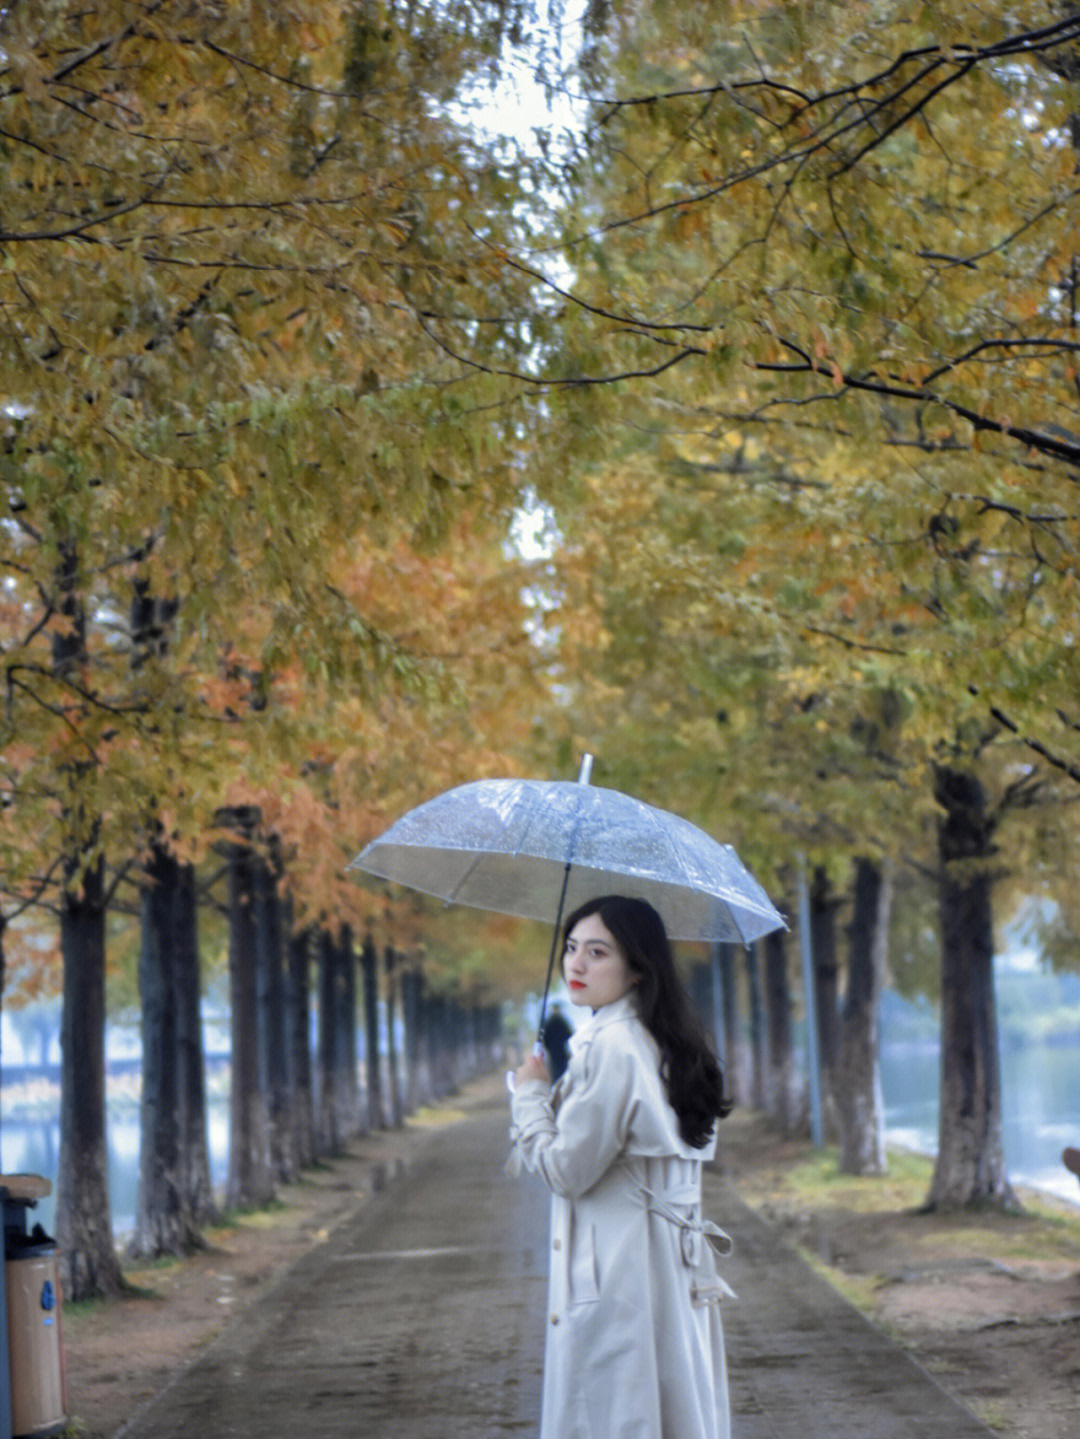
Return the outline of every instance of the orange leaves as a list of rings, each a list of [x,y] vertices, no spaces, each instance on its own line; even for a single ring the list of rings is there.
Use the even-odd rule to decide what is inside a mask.
[[[3,54],[16,79],[0,96],[0,128],[6,136],[4,229],[22,237],[0,257],[4,407],[5,578],[19,576],[0,601],[3,656],[23,667],[6,691],[4,796],[14,795],[20,845],[3,838],[6,882],[46,866],[72,841],[76,800],[117,864],[140,847],[153,814],[195,854],[220,803],[257,803],[287,849],[300,909],[311,914],[361,903],[342,865],[378,822],[425,787],[519,764],[544,700],[521,595],[523,571],[504,551],[499,516],[512,505],[532,430],[487,368],[472,375],[450,356],[457,345],[504,366],[513,347],[490,317],[529,317],[529,283],[505,261],[519,252],[528,167],[503,167],[452,119],[446,99],[490,54],[455,7],[421,6],[406,28],[389,17],[363,37],[356,6],[332,3],[200,7],[157,5],[130,28],[130,7],[108,0],[94,6],[15,6],[3,15]],[[88,641],[60,686],[51,673],[54,642],[75,636],[70,621],[51,617],[57,542],[76,546]],[[130,620],[135,577],[176,609],[145,656],[134,654]]]
[[[705,237],[710,233],[711,225],[708,215],[703,206],[694,204],[687,204],[679,208],[674,219],[673,228],[674,237],[680,241],[691,241]]]
[[[62,971],[58,940],[54,927],[41,924],[28,916],[5,928],[4,937],[5,980],[4,1006],[17,1009],[38,1000],[51,998],[61,991]]]
[[[874,585],[861,582],[858,576],[851,576],[838,585],[833,585],[828,587],[835,596],[839,591],[836,606],[841,616],[849,620],[857,617],[869,603],[876,611],[880,598],[880,593]]]

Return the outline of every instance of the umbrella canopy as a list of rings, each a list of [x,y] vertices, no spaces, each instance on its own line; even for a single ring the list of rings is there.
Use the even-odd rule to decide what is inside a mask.
[[[782,917],[730,845],[719,843],[698,827],[676,815],[615,791],[581,781],[481,780],[452,789],[406,813],[353,860],[348,868],[397,882],[454,903],[558,923],[564,910],[605,892],[647,899],[659,912],[672,939],[746,943],[785,925]]]

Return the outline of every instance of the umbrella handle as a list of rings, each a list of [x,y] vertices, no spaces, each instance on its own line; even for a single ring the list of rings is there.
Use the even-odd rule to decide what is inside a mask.
[[[516,1072],[512,1069],[507,1069],[505,1078],[507,1088],[511,1096],[516,1090]],[[532,1054],[538,1058],[546,1058],[546,1052],[542,1043],[539,1038],[534,1043],[532,1049]]]

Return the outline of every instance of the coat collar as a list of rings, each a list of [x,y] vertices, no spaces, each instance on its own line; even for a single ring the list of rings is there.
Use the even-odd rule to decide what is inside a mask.
[[[582,1046],[588,1043],[599,1030],[613,1023],[624,1022],[638,1017],[636,995],[631,991],[617,1000],[597,1010],[576,1028],[570,1042],[572,1052],[576,1052]]]

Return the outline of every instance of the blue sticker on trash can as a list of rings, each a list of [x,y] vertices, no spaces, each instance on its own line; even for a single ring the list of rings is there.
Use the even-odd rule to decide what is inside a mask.
[[[46,1280],[42,1289],[40,1299],[41,1308],[46,1311],[54,1310],[56,1302],[54,1287],[51,1280]]]

